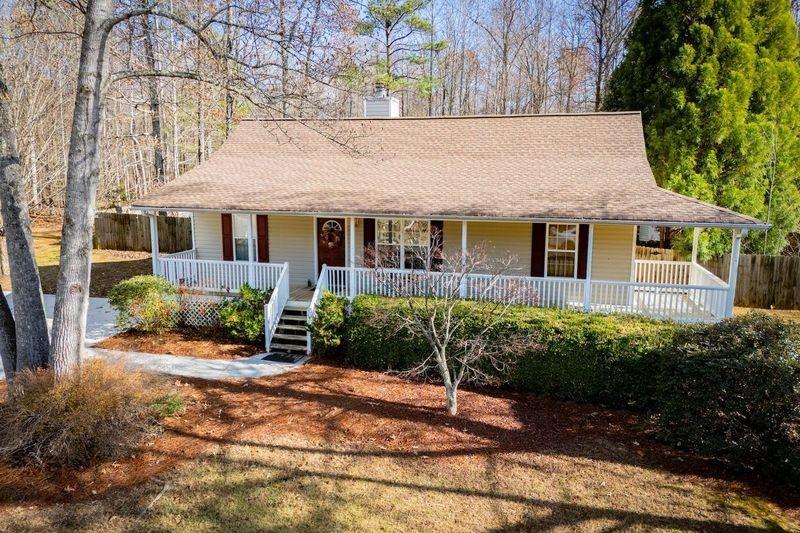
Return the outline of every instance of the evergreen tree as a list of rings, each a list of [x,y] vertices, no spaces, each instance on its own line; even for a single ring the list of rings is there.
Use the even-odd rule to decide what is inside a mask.
[[[797,30],[788,0],[643,0],[641,13],[629,38],[627,56],[612,77],[604,108],[642,110],[648,154],[657,182],[663,187],[753,216],[774,224],[770,232],[752,232],[745,243],[747,251],[778,254],[785,244],[786,233],[796,230],[800,219],[800,140],[800,72]],[[729,251],[730,232],[711,231],[704,239],[704,252],[714,254]]]
[[[379,51],[375,63],[375,82],[382,84],[391,91],[404,88],[414,81],[421,95],[426,96],[438,84],[432,73],[433,57],[447,46],[446,41],[435,40],[432,20],[423,14],[429,4],[429,0],[372,0],[367,4],[366,13],[359,25],[359,33],[371,38],[375,43]],[[418,66],[420,73],[403,72],[403,66]],[[430,62],[431,68],[425,68]]]

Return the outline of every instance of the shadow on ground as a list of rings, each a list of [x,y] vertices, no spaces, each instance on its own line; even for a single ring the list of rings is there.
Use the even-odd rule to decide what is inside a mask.
[[[118,283],[133,276],[144,274],[150,274],[152,270],[152,259],[136,259],[128,260],[101,262],[92,263],[90,297],[107,297],[109,290]],[[44,294],[55,294],[58,276],[58,265],[47,265],[39,267],[43,290]]]

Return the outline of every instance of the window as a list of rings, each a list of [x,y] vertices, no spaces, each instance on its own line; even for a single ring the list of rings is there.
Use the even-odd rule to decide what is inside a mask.
[[[576,277],[577,273],[577,250],[578,226],[574,224],[548,224],[546,255],[547,277]]]
[[[430,249],[430,224],[428,220],[390,219],[376,219],[376,250],[377,260],[382,267],[393,268],[417,269],[423,268]]]
[[[233,214],[233,221],[234,257],[235,261],[249,261],[249,251],[248,240],[250,229],[250,215],[242,214]],[[255,236],[252,236],[253,240],[254,262],[256,259],[256,247]]]

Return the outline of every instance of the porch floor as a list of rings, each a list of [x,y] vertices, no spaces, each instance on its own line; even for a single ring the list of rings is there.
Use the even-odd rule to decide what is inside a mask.
[[[314,288],[305,286],[297,286],[291,288],[290,291],[289,300],[296,301],[311,302],[314,292]]]

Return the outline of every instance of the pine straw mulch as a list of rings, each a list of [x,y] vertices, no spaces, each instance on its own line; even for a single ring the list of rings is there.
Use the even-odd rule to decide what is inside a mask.
[[[178,330],[161,333],[147,333],[135,331],[122,332],[98,343],[96,347],[106,349],[183,356],[189,356],[205,359],[231,360],[249,357],[264,352],[264,346],[259,344],[250,344],[233,341],[216,328],[182,328]]]
[[[536,458],[530,466],[546,470],[555,458],[571,458],[576,478],[592,474],[585,464],[608,465],[608,483],[624,484],[629,471],[643,468],[676,482],[698,484],[714,490],[756,494],[773,500],[797,517],[800,499],[785,488],[773,486],[756,478],[731,474],[713,462],[701,460],[655,442],[641,419],[632,413],[526,395],[491,391],[461,391],[459,416],[451,417],[442,410],[442,388],[437,384],[411,383],[392,376],[315,363],[279,376],[250,380],[224,381],[195,380],[179,384],[189,403],[184,415],[168,420],[164,434],[144,444],[135,454],[78,471],[43,472],[32,468],[22,469],[0,463],[0,504],[46,504],[92,500],[110,492],[139,485],[219,445],[254,445],[283,436],[300,438],[332,447],[380,451],[397,457],[412,456],[462,467],[477,468],[495,456]],[[647,493],[633,496],[647,498]]]

